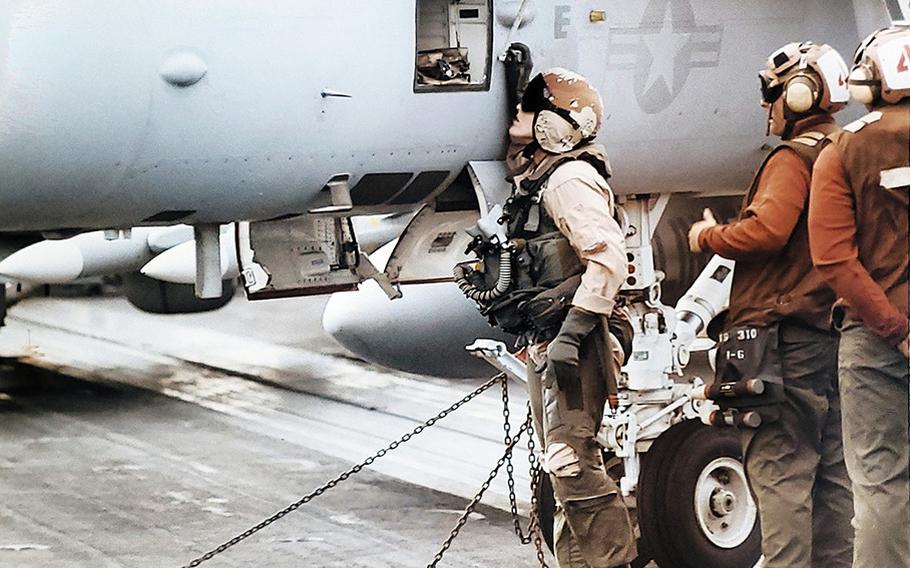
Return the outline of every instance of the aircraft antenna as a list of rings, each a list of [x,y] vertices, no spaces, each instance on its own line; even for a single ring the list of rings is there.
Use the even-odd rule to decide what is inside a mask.
[[[522,0],[522,2],[510,29],[505,44],[504,48],[499,56],[499,61],[504,63],[508,55],[509,50],[512,45],[512,40],[514,35],[522,23],[530,0]]]

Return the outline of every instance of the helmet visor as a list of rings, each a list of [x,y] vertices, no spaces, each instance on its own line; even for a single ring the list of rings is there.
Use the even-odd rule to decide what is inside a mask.
[[[550,108],[551,104],[548,99],[548,90],[542,73],[535,76],[528,84],[524,91],[521,101],[521,107],[524,112],[535,113]]]

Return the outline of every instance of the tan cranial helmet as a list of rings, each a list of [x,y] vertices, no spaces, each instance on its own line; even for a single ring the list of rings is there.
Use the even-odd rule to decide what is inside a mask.
[[[854,65],[849,77],[850,92],[857,101],[867,105],[872,105],[876,103],[895,104],[910,95],[910,24],[897,24],[890,27],[879,30],[867,37],[859,46],[854,57]]]
[[[784,97],[785,109],[791,115],[811,114],[817,112],[834,113],[844,108],[850,100],[846,82],[848,71],[846,64],[838,52],[826,44],[819,45],[809,42],[788,44],[775,51],[767,60],[766,68],[759,73],[761,84],[763,102],[770,105],[780,97]]]
[[[534,127],[534,139],[541,149],[551,153],[566,152],[594,139],[601,125],[603,110],[603,103],[597,90],[581,75],[561,68],[552,68],[538,75],[530,81],[523,95],[521,104],[522,110],[535,114]]]

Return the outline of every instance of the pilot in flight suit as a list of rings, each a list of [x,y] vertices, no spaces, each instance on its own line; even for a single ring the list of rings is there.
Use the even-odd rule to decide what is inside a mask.
[[[519,335],[528,352],[528,386],[536,430],[540,437],[557,502],[554,526],[555,554],[560,568],[609,568],[627,565],[637,554],[631,521],[616,483],[606,473],[602,450],[593,438],[600,427],[609,390],[609,377],[615,379],[630,346],[620,344],[618,328],[612,319],[616,295],[627,274],[624,236],[614,215],[616,206],[608,183],[610,168],[603,146],[591,144],[601,124],[603,105],[599,94],[581,75],[556,67],[536,76],[528,85],[509,134],[512,140],[508,160],[514,185],[503,215],[511,255],[508,285],[477,303],[493,324]],[[474,285],[461,278],[458,285],[492,290],[502,273],[499,253],[484,255],[484,273]]]

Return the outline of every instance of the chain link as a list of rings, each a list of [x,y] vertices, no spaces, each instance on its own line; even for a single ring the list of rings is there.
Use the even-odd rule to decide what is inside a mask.
[[[511,453],[508,452],[506,462],[507,480],[509,492],[510,508],[515,533],[523,545],[531,542],[531,536],[530,527],[527,535],[525,535],[520,523],[515,487],[514,470]],[[507,448],[512,443],[510,417],[508,387],[507,383],[502,383],[502,390],[503,409],[504,423],[504,442]],[[533,427],[530,422],[526,422],[529,430],[533,431]],[[530,418],[530,406],[528,409],[528,418]]]
[[[480,502],[484,494],[506,461],[522,433],[526,431],[528,427],[527,421],[520,429],[518,433],[507,448],[505,452],[482,485],[480,489],[468,504],[463,513],[435,556],[433,561],[426,568],[435,568],[442,559],[445,553],[468,520],[469,516]]]
[[[457,402],[395,441],[358,464],[352,467],[300,499],[210,551],[186,564],[181,568],[194,568],[209,560],[265,528],[346,480],[399,446],[438,422],[468,402],[480,395],[498,382],[507,383],[508,379],[505,374],[498,374]],[[492,473],[486,484],[476,498],[477,503],[505,460],[505,455]],[[432,565],[439,561],[444,550],[450,545],[453,535]],[[467,514],[461,524],[467,521]],[[455,534],[462,528],[458,526]],[[511,447],[507,451],[511,454]]]
[[[531,518],[529,526],[529,533],[533,533],[533,539],[537,557],[540,568],[548,568],[545,561],[540,523],[540,505],[538,491],[542,477],[545,473],[536,455],[534,438],[535,434],[532,421],[528,431],[529,436],[528,443],[529,456],[528,458],[529,464],[531,500]],[[530,402],[528,404],[528,412],[531,413]]]
[[[540,524],[538,490],[541,477],[543,471],[535,450],[535,433],[531,405],[528,401],[526,419],[528,439],[527,443],[529,468],[531,509],[530,514],[530,520],[526,534],[522,532],[518,510],[514,479],[512,472],[511,452],[509,452],[507,470],[509,471],[508,480],[510,495],[510,502],[514,528],[516,534],[519,538],[522,545],[528,544],[533,541],[537,558],[540,568],[548,568],[544,557],[542,537]],[[505,423],[504,428],[508,439],[510,429],[509,420],[507,385],[503,385],[503,390]]]
[[[435,568],[461,530],[504,464],[506,465],[511,515],[515,532],[523,546],[534,541],[539,568],[548,568],[545,559],[539,522],[539,506],[537,491],[542,471],[535,452],[533,419],[530,402],[527,406],[527,413],[525,421],[513,439],[511,435],[510,411],[509,406],[508,379],[501,382],[501,395],[503,403],[504,433],[505,452],[469,504],[427,568]],[[529,465],[531,484],[531,512],[527,535],[522,529],[518,508],[512,459],[513,451],[523,433],[528,433]]]

